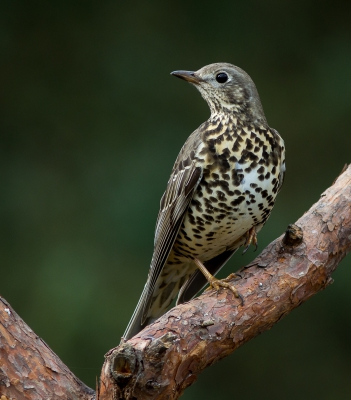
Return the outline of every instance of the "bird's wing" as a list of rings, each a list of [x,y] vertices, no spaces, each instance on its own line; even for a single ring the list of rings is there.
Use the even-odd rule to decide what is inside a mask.
[[[199,291],[205,287],[208,283],[205,277],[201,271],[198,268],[189,278],[184,284],[180,290],[176,305],[181,304],[191,300]],[[237,248],[225,251],[212,259],[205,262],[204,265],[209,272],[213,275],[216,275],[219,271],[226,263],[230,259],[237,249]]]
[[[140,304],[143,308],[141,322],[143,323],[146,319],[156,282],[167,259],[171,250],[185,215],[194,193],[202,177],[202,168],[195,163],[195,152],[201,143],[200,126],[188,139],[181,150],[175,163],[165,191],[161,199],[159,212],[156,224],[154,246],[154,250],[148,278],[147,285],[144,290],[143,295],[142,304]]]
[[[123,336],[127,340],[140,331],[146,324],[151,301],[156,282],[168,257],[194,193],[202,177],[202,167],[195,165],[195,155],[202,142],[201,135],[202,125],[188,138],[181,150],[174,165],[166,190],[161,199],[159,212],[156,224],[154,246],[154,250],[147,281],[144,288],[136,308]]]
[[[187,209],[192,198],[195,190],[202,177],[202,168],[191,162],[190,165],[182,166],[176,172],[172,174],[165,192],[161,200],[161,205],[156,225],[154,251],[148,278],[148,289],[143,304],[143,309],[142,322],[146,319],[150,303],[156,282],[167,259],[171,250],[183,220]]]

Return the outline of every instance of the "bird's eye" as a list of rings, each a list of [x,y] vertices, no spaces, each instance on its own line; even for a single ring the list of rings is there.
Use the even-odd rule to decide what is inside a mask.
[[[228,79],[228,75],[225,73],[220,73],[216,75],[216,81],[219,83],[225,83]]]

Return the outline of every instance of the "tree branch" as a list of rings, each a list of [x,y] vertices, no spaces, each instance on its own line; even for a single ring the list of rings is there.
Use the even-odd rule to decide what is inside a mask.
[[[249,265],[240,271],[241,280],[235,280],[235,285],[244,298],[244,305],[228,290],[208,291],[188,303],[175,307],[132,339],[111,350],[107,355],[102,371],[99,393],[99,399],[177,399],[185,389],[192,384],[203,369],[231,353],[252,338],[269,329],[282,318],[313,295],[326,288],[332,281],[331,275],[339,263],[351,249],[351,165],[323,194],[320,200],[293,225],[289,226],[287,232],[273,242]]]
[[[147,327],[135,337],[110,351],[106,356],[101,375],[97,399],[177,399],[187,387],[192,384],[203,369],[231,353],[244,343],[270,328],[284,316],[332,282],[331,274],[351,247],[351,165],[322,196],[320,200],[279,238],[273,242],[248,266],[240,271],[241,278],[234,283],[244,298],[244,306],[229,290],[209,291],[188,303],[175,307],[153,324]],[[91,400],[95,398],[95,392],[83,384],[24,322],[4,299],[0,298],[0,400],[15,399],[68,399]]]
[[[95,398],[95,392],[77,378],[47,345],[47,344],[32,331],[4,299],[0,297],[0,400],[14,399],[18,400],[32,399],[69,399],[90,400]]]

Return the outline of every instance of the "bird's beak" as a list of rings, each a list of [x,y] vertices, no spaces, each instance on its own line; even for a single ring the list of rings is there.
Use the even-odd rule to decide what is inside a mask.
[[[190,83],[197,84],[199,84],[202,80],[200,77],[195,74],[195,72],[191,71],[177,70],[179,71],[175,71],[171,72],[171,76],[172,75],[185,80]]]

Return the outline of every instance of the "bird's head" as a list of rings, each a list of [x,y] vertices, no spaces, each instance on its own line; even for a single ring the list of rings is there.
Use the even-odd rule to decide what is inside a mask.
[[[248,74],[240,68],[228,63],[216,63],[205,66],[197,71],[187,71],[181,70],[172,72],[171,74],[187,81],[195,86],[200,92],[202,96],[207,102],[211,110],[211,114],[228,113],[234,113],[241,117],[245,117],[253,122],[260,122],[265,123],[266,121],[258,93],[254,83]]]

